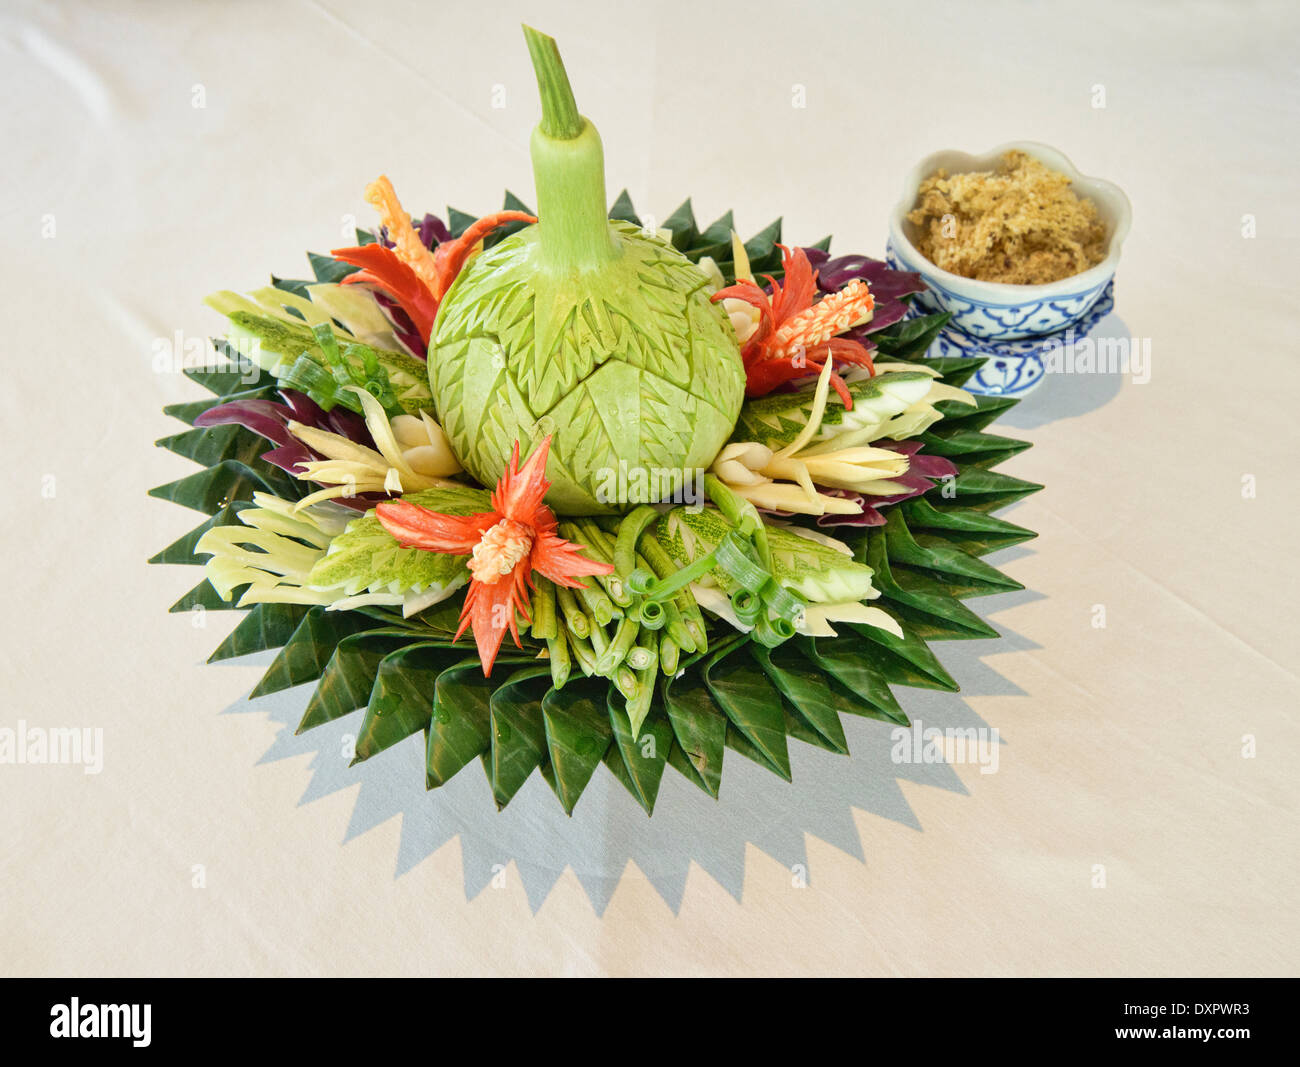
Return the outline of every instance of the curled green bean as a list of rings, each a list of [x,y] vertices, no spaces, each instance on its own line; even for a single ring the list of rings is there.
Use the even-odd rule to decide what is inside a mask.
[[[613,563],[618,573],[626,575],[631,573],[636,566],[637,546],[641,536],[651,523],[658,519],[658,511],[649,505],[641,505],[625,516],[619,527],[614,550]]]
[[[689,588],[682,588],[672,600],[677,606],[694,652],[704,652],[708,649],[707,629],[703,616]],[[642,557],[651,572],[659,579],[668,578],[678,569],[655,536],[642,536],[638,547]],[[687,642],[681,642],[684,650]]]

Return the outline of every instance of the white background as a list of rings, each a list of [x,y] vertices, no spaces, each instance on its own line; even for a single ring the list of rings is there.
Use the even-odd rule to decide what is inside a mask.
[[[320,3],[6,4],[0,18],[3,168],[3,615],[1,724],[103,727],[105,770],[0,765],[0,970],[13,974],[644,973],[1294,973],[1297,954],[1296,497],[1298,16],[1294,4],[767,3],[441,4],[329,0]],[[1006,568],[1032,591],[992,618],[1018,639],[987,647],[986,665],[1011,684],[966,702],[1007,740],[997,775],[957,768],[968,793],[902,784],[920,828],[858,812],[864,861],[810,837],[810,887],[796,890],[786,864],[750,847],[740,901],[697,865],[676,908],[631,864],[600,915],[570,872],[533,911],[506,854],[503,887],[467,895],[456,839],[396,877],[400,819],[350,836],[355,787],[301,804],[317,756],[264,760],[285,727],[257,707],[226,715],[258,678],[257,665],[202,666],[234,618],[209,616],[205,629],[165,610],[198,575],[142,562],[194,524],[196,516],[143,494],[192,469],[150,442],[179,428],[159,407],[203,395],[188,380],[151,368],[155,338],[206,336],[220,322],[201,297],[305,272],[304,249],[339,245],[345,214],[370,224],[362,188],[385,171],[411,209],[491,211],[506,186],[533,203],[526,143],[538,109],[518,23],[523,17],[559,38],[582,106],[604,135],[611,185],[662,219],[689,193],[703,223],[732,207],[746,235],[783,214],[787,239],[879,254],[903,175],[930,151],[1039,139],[1124,188],[1135,206],[1111,326],[1152,341],[1149,384],[1050,379],[1007,431],[1036,443],[1005,469],[1048,486],[1009,515],[1041,535]],[[358,769],[380,780],[410,769],[394,752]]]

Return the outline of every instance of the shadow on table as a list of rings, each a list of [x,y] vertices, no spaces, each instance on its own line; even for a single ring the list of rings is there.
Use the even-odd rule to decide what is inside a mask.
[[[347,738],[356,729],[360,712],[295,737],[294,732],[309,692],[305,687],[234,705],[227,712],[265,712],[285,727],[260,762],[266,763],[314,752],[311,777],[302,804],[361,783],[345,842],[398,815],[403,819],[395,876],[401,876],[455,837],[461,839],[466,897],[476,896],[513,862],[535,912],[567,866],[573,870],[599,915],[604,912],[629,861],[633,861],[674,911],[679,910],[692,861],[706,871],[738,900],[742,898],[746,844],[756,846],[812,884],[804,835],[810,834],[865,862],[854,814],[856,808],[922,830],[899,785],[901,780],[965,794],[959,775],[946,763],[895,763],[891,758],[893,726],[868,719],[843,719],[852,757],[840,756],[791,740],[792,784],[728,750],[720,800],[714,800],[668,769],[651,819],[602,765],[568,818],[541,777],[535,773],[503,812],[497,812],[482,769],[469,766],[440,790],[425,792],[422,735],[414,736],[360,765],[349,767]],[[941,643],[936,650],[966,695],[1026,696],[985,662],[987,656],[1039,647],[1019,635],[1006,632],[1000,639]],[[982,728],[987,724],[957,695],[922,689],[898,689],[898,695],[912,719],[928,728]],[[1028,590],[972,601],[986,615],[1041,597]],[[998,567],[1026,553],[1011,548],[989,559]]]
[[[1098,409],[1113,400],[1119,394],[1126,373],[1057,373],[1049,370],[1036,390],[1000,417],[991,432],[999,432],[998,428],[1034,429],[1053,422],[1076,417]],[[1110,351],[1111,342],[1126,341],[1130,338],[1128,328],[1119,316],[1112,313],[1101,320],[1085,339],[1105,352]]]

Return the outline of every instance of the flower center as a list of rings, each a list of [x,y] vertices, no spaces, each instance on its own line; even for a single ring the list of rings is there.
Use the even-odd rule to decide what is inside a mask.
[[[503,519],[486,531],[480,541],[473,549],[468,566],[475,579],[481,583],[494,584],[513,571],[520,561],[528,557],[533,544],[533,534],[526,526],[508,519]]]
[[[854,279],[843,289],[827,296],[781,325],[774,334],[771,348],[772,354],[782,357],[793,355],[800,349],[812,349],[833,337],[869,320],[874,307],[874,299],[867,286],[858,279]]]

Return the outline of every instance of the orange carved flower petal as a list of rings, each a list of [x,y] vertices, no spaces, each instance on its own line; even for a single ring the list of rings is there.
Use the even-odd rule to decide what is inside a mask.
[[[519,465],[519,442],[515,442],[511,459],[492,496],[492,507],[502,516],[517,522],[531,525],[536,511],[551,484],[545,477],[545,471],[551,439],[549,434],[538,446],[523,466]]]
[[[783,383],[820,372],[826,360],[861,365],[874,370],[869,351],[856,340],[836,336],[869,316],[875,301],[867,285],[856,279],[844,288],[815,302],[817,274],[802,248],[781,247],[785,273],[784,284],[766,275],[771,293],[750,282],[742,282],[714,293],[713,301],[729,298],[742,299],[760,310],[763,321],[742,349],[742,360],[746,374],[746,396],[762,397]],[[852,409],[852,397],[839,373],[832,373],[830,381],[847,409]]]
[[[435,271],[434,292],[437,299],[441,300],[480,241],[500,226],[515,221],[534,223],[538,220],[534,216],[518,211],[502,211],[479,219],[471,225],[455,240],[437,248],[434,254]]]
[[[376,516],[385,529],[403,546],[457,555],[469,555],[486,531],[498,521],[499,516],[492,513],[481,513],[468,516],[451,516],[435,512],[407,501],[398,500],[380,503],[376,508]]]
[[[874,362],[870,350],[860,342],[850,338],[840,337],[832,337],[823,347],[829,351],[837,363],[848,363],[867,367],[874,375]]]
[[[455,636],[457,640],[467,628],[471,627],[485,676],[489,676],[506,632],[510,632],[517,646],[522,648],[515,614],[517,610],[526,618],[530,618],[530,607],[528,594],[529,568],[527,562],[521,562],[511,575],[499,582],[488,584],[471,581],[462,612],[460,626]]]
[[[773,305],[776,324],[778,328],[787,321],[812,306],[816,291],[816,272],[812,270],[810,262],[802,248],[789,248],[783,245],[778,245],[782,252],[783,269],[785,273],[784,284],[778,287],[774,281],[774,296]]]
[[[771,312],[771,299],[768,293],[752,281],[740,281],[730,286],[722,288],[713,294],[710,299],[714,302],[720,302],[726,299],[738,299],[748,303],[760,311],[770,316]]]
[[[500,212],[477,220],[459,238],[439,246],[434,253],[426,247],[401,204],[389,179],[382,175],[367,187],[364,198],[376,209],[394,247],[390,248],[380,244],[333,250],[332,254],[343,261],[363,268],[363,272],[344,279],[346,283],[372,285],[383,290],[407,312],[427,346],[439,304],[469,257],[487,234],[506,223],[514,221],[536,222],[536,218],[523,212],[511,211]]]
[[[583,547],[556,536],[556,516],[541,502],[550,485],[544,475],[551,437],[545,438],[521,468],[519,461],[519,444],[516,440],[509,464],[492,495],[493,511],[466,516],[448,516],[406,501],[389,501],[377,505],[376,514],[383,527],[403,546],[459,555],[474,555],[475,550],[494,552],[499,560],[504,545],[490,545],[489,531],[500,524],[503,531],[515,530],[513,542],[523,554],[509,572],[475,570],[474,566],[456,637],[472,629],[485,675],[489,675],[507,630],[521,648],[516,612],[529,619],[533,570],[561,586],[582,587],[577,578],[613,572],[612,565],[582,557]],[[507,556],[501,566],[509,566],[512,557]]]
[[[560,538],[553,533],[543,532],[536,537],[532,553],[532,568],[556,584],[576,588],[586,584],[572,579],[580,577],[613,573],[614,567],[610,564],[587,559],[579,554],[585,547]]]
[[[349,275],[343,280],[343,284],[367,284],[380,289],[398,303],[411,319],[423,341],[427,346],[439,303],[430,290],[412,269],[392,250],[379,244],[333,249],[330,255],[351,265],[363,268],[360,272]]]
[[[377,210],[395,248],[395,255],[406,264],[425,286],[433,290],[436,278],[436,269],[433,255],[424,244],[411,222],[410,217],[403,208],[388,177],[382,175],[365,188],[365,200]],[[434,292],[435,299],[441,294]]]

